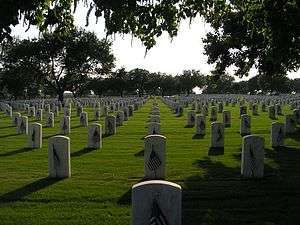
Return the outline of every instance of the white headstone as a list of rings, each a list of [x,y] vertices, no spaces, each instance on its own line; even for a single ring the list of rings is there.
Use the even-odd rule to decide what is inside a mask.
[[[191,111],[187,113],[187,126],[193,127],[195,124],[196,117],[196,113],[193,111]]]
[[[244,106],[240,106],[240,117],[245,114],[247,114],[247,106],[243,105]]]
[[[179,104],[176,108],[176,116],[179,117],[183,115],[184,110],[182,106],[180,105]]]
[[[148,126],[148,135],[160,134],[160,123],[152,122],[150,122]]]
[[[58,135],[53,137],[52,136],[49,140],[48,147],[48,154],[49,177],[54,178],[66,178],[71,177],[71,172],[70,151],[70,138],[63,136]]]
[[[280,147],[284,146],[284,142],[285,132],[284,128],[285,126],[283,123],[275,122],[272,123],[271,132],[271,146],[274,147]]]
[[[149,135],[145,137],[144,145],[145,144],[144,156],[145,164],[144,162],[145,179],[163,179],[165,178],[166,156],[166,137],[165,137],[161,135]]]
[[[28,110],[28,115],[31,117],[35,117],[35,107],[29,107]]]
[[[101,111],[100,108],[96,108],[94,112],[94,119],[96,120],[100,120],[101,115]]]
[[[105,117],[109,115],[109,107],[107,106],[106,105],[103,109],[103,114]]]
[[[181,225],[182,221],[181,220],[182,208],[181,204],[182,200],[182,191],[180,186],[174,183],[169,182],[160,180],[152,180],[143,182],[137,184],[132,187],[132,225]]]
[[[28,134],[28,117],[26,116],[22,116],[18,118],[18,122],[17,131],[18,134]]]
[[[58,117],[59,115],[59,106],[55,106],[54,111],[55,116]]]
[[[133,116],[134,108],[134,106],[133,105],[129,105],[128,109],[129,107],[129,117]]]
[[[46,104],[45,107],[45,113],[48,114],[50,113],[50,108],[51,110],[50,104]]]
[[[153,107],[155,108],[152,108],[151,114],[154,115],[160,115],[160,111],[158,107]]]
[[[100,124],[94,123],[90,125],[88,131],[88,148],[95,148],[97,149],[102,148],[102,128]]]
[[[63,116],[65,117],[61,118],[60,123],[60,133],[63,134],[70,134],[70,117],[68,116]]]
[[[253,104],[252,107],[252,115],[258,115],[258,108],[257,104]]]
[[[129,110],[128,107],[124,107],[123,111],[124,113],[124,121],[128,121],[129,114]]]
[[[201,115],[197,115],[196,118],[196,135],[205,135],[205,131],[206,125],[205,120],[205,116]]]
[[[13,113],[12,107],[11,106],[7,106],[6,110],[5,111],[7,115],[7,116],[12,117]]]
[[[213,122],[212,124],[211,122],[211,147],[214,148],[224,148],[224,124],[222,123],[217,122]]]
[[[18,121],[21,116],[21,114],[17,112],[18,113],[14,113],[12,117],[12,125],[17,126],[18,125]]]
[[[43,109],[38,109],[36,112],[36,118],[38,121],[42,121],[43,119]]]
[[[118,126],[122,126],[124,121],[124,112],[122,111],[118,111],[116,114],[116,125]]]
[[[160,123],[160,116],[158,115],[151,115],[150,118],[150,122]]]
[[[264,140],[261,136],[254,135],[243,136],[242,151],[241,173],[242,177],[255,178],[260,178],[264,176]]]
[[[105,121],[105,134],[108,135],[112,135],[116,133],[116,117],[114,116],[106,116]]]
[[[42,124],[36,123],[31,123],[33,124],[29,124],[28,131],[28,144],[29,148],[42,148]]]
[[[271,119],[276,119],[276,118],[275,114],[276,116],[275,112],[275,108],[273,105],[268,107],[269,117]]]
[[[51,112],[49,113],[48,114],[46,122],[46,127],[53,128],[54,126],[54,113]]]
[[[80,125],[84,127],[87,127],[88,125],[88,116],[87,112],[84,112],[80,113]]]
[[[241,114],[240,125],[240,133],[242,136],[251,134],[251,117],[249,115],[243,114],[242,116]]]
[[[211,108],[210,121],[217,121],[217,110],[216,106],[212,106]]]
[[[224,109],[223,114],[223,122],[225,127],[231,127],[231,112],[226,110],[226,112]]]

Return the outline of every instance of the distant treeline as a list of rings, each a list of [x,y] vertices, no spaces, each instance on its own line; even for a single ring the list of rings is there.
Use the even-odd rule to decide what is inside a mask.
[[[234,77],[223,73],[218,73],[214,71],[209,75],[196,70],[186,70],[175,76],[168,74],[159,72],[153,73],[146,70],[138,68],[128,71],[125,68],[115,69],[115,59],[111,47],[112,43],[104,39],[99,40],[95,34],[81,29],[75,29],[72,33],[62,36],[55,33],[44,33],[40,38],[31,40],[22,40],[16,39],[1,44],[0,67],[0,98],[5,99],[18,99],[42,97],[57,97],[62,102],[65,90],[73,93],[74,97],[81,97],[94,93],[100,96],[112,96],[156,94],[157,95],[191,94],[194,87],[198,87],[203,90],[203,93],[239,93],[244,94],[251,93],[255,93],[259,90],[266,92],[272,92],[274,91],[282,93],[300,92],[300,79],[291,80],[286,77],[285,73],[280,73],[283,75],[269,76],[259,75],[254,77],[247,81],[234,82]]]
[[[93,93],[100,96],[114,96],[137,95],[141,96],[146,94],[159,95],[192,94],[195,87],[198,87],[203,90],[203,93],[210,94],[215,93],[246,94],[250,93],[255,95],[260,89],[262,93],[271,92],[285,93],[300,92],[300,79],[296,79],[292,80],[286,77],[276,81],[262,81],[258,75],[246,81],[235,82],[233,77],[229,75],[223,75],[217,78],[213,76],[208,76],[203,74],[199,71],[193,70],[186,70],[181,74],[174,76],[163,73],[152,73],[144,69],[137,68],[130,71],[121,68],[107,75],[95,78],[85,77],[84,81],[81,79],[81,85],[72,91],[72,88],[68,89],[72,92],[75,97],[80,97],[89,95]],[[1,83],[1,98],[13,98],[17,99],[30,98],[45,96],[57,97],[57,94],[50,85],[41,83],[33,78],[32,82],[28,86],[24,82],[22,87],[18,86],[16,88],[21,88],[23,92],[18,91],[14,92],[14,83],[18,83],[18,81],[13,81],[13,76],[8,80],[12,83],[6,83],[5,73],[3,73]]]

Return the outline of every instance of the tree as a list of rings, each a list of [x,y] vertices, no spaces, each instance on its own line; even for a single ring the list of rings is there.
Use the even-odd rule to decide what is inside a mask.
[[[40,63],[36,57],[29,57],[27,56],[35,54],[37,48],[35,44],[27,40],[19,41],[21,40],[15,40],[12,42],[8,42],[2,50],[1,63],[3,67],[2,70],[2,89],[5,88],[9,94],[10,94],[16,99],[22,97],[34,97],[38,96],[41,86],[40,73],[38,65]]]
[[[216,70],[218,74],[225,73],[225,69],[232,65],[236,65],[237,69],[235,74],[241,77],[247,75],[250,69],[254,66],[258,69],[259,74],[267,79],[271,80],[286,75],[287,71],[299,69],[300,63],[300,50],[299,46],[300,42],[300,30],[297,24],[300,19],[299,15],[300,11],[299,2],[291,0],[283,1],[274,1],[267,0],[263,1],[232,1],[224,2],[214,9],[206,19],[212,24],[213,32],[209,33],[204,41],[206,43],[205,48],[209,63],[216,63]]]
[[[128,92],[129,84],[129,77],[128,72],[124,69],[126,68],[121,68],[112,73],[111,74],[109,78],[110,88],[114,90],[122,97],[123,97],[124,91],[127,90]]]
[[[282,75],[278,75],[274,76],[274,74],[271,80],[268,76],[263,75],[259,75],[261,76],[258,76],[258,84],[262,90],[267,91],[275,91],[283,93],[288,91],[289,89],[288,84],[288,80],[289,80],[286,76]]]
[[[145,89],[148,94],[155,95],[160,95],[161,87],[160,88],[162,77],[163,75],[159,72],[155,73],[149,73],[149,75],[147,81],[145,85]]]
[[[114,57],[111,53],[110,48],[112,44],[103,40],[98,40],[97,36],[93,33],[80,30],[72,32],[69,36],[63,37],[55,34],[44,35],[44,37],[39,40],[40,47],[39,58],[41,61],[41,68],[44,73],[44,80],[54,89],[55,89],[60,101],[63,101],[63,95],[64,91],[69,90],[76,94],[80,88],[82,88],[88,77],[106,75],[114,66]]]
[[[73,32],[66,36],[57,35],[56,33],[45,33],[42,38],[29,41],[21,41],[21,44],[16,44],[12,50],[7,52],[7,57],[5,57],[3,62],[5,70],[13,74],[17,73],[12,68],[16,69],[16,65],[24,64],[29,67],[29,71],[28,76],[19,71],[20,76],[29,77],[31,72],[38,75],[36,77],[42,81],[58,95],[58,99],[63,103],[64,91],[68,90],[73,92],[75,96],[83,94],[90,77],[103,76],[109,73],[114,66],[114,57],[111,52],[111,43],[104,40],[99,40],[94,33],[88,32],[81,30],[74,30]],[[21,56],[18,52],[22,52]]]
[[[204,93],[208,93],[209,94],[214,93],[223,94],[227,93],[231,93],[233,85],[234,78],[231,76],[227,74],[217,75],[213,74],[213,75],[208,77],[207,80],[207,85],[205,91],[204,89]]]
[[[300,93],[300,80],[299,78],[292,80],[290,80],[290,82],[289,87],[290,85],[290,91],[294,91],[298,93]]]
[[[191,70],[185,70],[184,69],[183,74],[179,75],[178,80],[179,78],[179,85],[182,91],[187,94],[191,94],[192,93],[192,89],[196,87],[197,85],[200,89],[201,88],[205,85],[205,80],[204,75],[199,72],[201,71]]]
[[[137,92],[139,96],[143,96],[145,91],[145,86],[148,79],[150,75],[149,71],[142,69],[137,68],[130,71],[129,72],[129,76],[130,82],[135,91],[137,91]]]
[[[103,96],[105,92],[106,94],[109,89],[109,82],[110,84],[109,80],[102,77],[97,77],[99,78],[93,78],[91,82],[90,81],[90,86],[91,90],[93,90],[95,94],[100,95],[98,96]]]
[[[162,77],[160,85],[161,89],[161,92],[162,96],[171,95],[177,94],[180,93],[179,81],[178,78],[172,76],[167,74],[163,74]]]
[[[228,66],[233,65],[237,66],[236,76],[246,76],[251,66],[257,66],[259,73],[270,77],[284,74],[288,71],[300,69],[300,30],[299,26],[300,16],[300,0],[240,0],[236,1],[221,0],[217,1],[205,0],[164,0],[160,1],[138,0],[127,0],[113,1],[109,0],[97,1],[84,1],[89,8],[87,16],[87,25],[89,17],[93,9],[96,17],[104,16],[105,24],[108,36],[115,33],[129,33],[142,40],[148,50],[156,44],[155,38],[167,31],[171,37],[177,35],[179,22],[183,19],[193,19],[198,15],[202,16],[215,29],[205,38],[206,48],[206,53],[209,57],[209,63],[216,63],[216,74],[222,74]],[[32,0],[22,1],[17,1],[12,5],[10,0],[3,0],[0,9],[0,41],[6,37],[10,37],[10,26],[20,23],[22,17],[27,24],[37,25],[43,32],[48,26],[56,27],[55,32],[63,34],[71,30],[73,23],[71,8],[73,2],[75,7],[82,1],[76,0],[49,0],[36,1]]]

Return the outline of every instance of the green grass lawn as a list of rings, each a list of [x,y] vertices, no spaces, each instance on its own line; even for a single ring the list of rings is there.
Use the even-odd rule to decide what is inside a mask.
[[[70,134],[71,142],[71,162],[72,178],[62,180],[48,180],[47,139],[59,132],[59,119],[55,118],[55,128],[43,128],[43,149],[27,149],[27,135],[16,135],[16,128],[11,126],[11,119],[1,113],[0,118],[0,224],[36,225],[45,224],[51,225],[66,224],[90,224],[127,225],[131,224],[131,186],[142,180],[144,173],[144,160],[141,152],[143,148],[143,138],[147,132],[147,122],[153,100],[149,100],[139,111],[135,111],[133,116],[122,126],[117,128],[117,135],[103,138],[103,148],[99,150],[93,150],[86,149],[87,139],[87,129],[79,126],[79,121],[74,108],[71,120],[72,129]],[[201,139],[193,139],[195,128],[185,128],[186,122],[187,108],[182,117],[176,117],[165,104],[159,101],[161,113],[161,133],[167,137],[167,170],[166,180],[182,185],[183,191],[183,200],[182,204],[183,214],[182,225],[218,224],[239,225],[244,224],[271,225],[275,224],[290,225],[300,224],[300,133],[287,138],[286,143],[287,147],[279,150],[273,150],[270,146],[270,129],[272,120],[268,119],[268,114],[259,111],[260,116],[252,116],[252,133],[262,135],[265,139],[265,178],[261,180],[249,180],[240,178],[240,164],[241,138],[239,131],[239,107],[224,107],[232,112],[232,127],[225,129],[225,146],[224,155],[208,156],[208,152],[210,140],[210,126],[207,126],[207,135]],[[93,109],[87,109],[90,121],[93,117]],[[286,114],[290,112],[287,106],[283,109]],[[277,119],[283,122],[283,115]],[[103,117],[99,123],[104,126]],[[223,117],[218,113],[219,120]]]

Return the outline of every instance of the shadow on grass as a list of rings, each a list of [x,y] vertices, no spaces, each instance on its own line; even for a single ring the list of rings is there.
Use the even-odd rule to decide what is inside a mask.
[[[193,125],[185,125],[184,128],[193,128],[195,126]]]
[[[274,161],[271,165],[265,164],[265,177],[261,179],[248,179],[240,177],[240,167],[228,167],[222,162],[206,157],[202,160],[196,161],[192,164],[202,170],[202,174],[190,176],[184,180],[182,207],[183,224],[188,225],[249,225],[272,225],[299,224],[300,220],[300,178],[300,148],[294,148],[284,147],[277,150],[265,149],[266,157]]]
[[[0,154],[0,157],[4,157],[11,156],[22,153],[29,152],[34,150],[34,148],[25,147],[23,148],[12,151]]]
[[[0,138],[5,138],[9,137],[18,136],[22,134],[15,133],[13,134],[9,134],[0,136]]]
[[[114,135],[116,134],[104,134],[103,133],[102,138],[106,138]]]
[[[208,155],[211,156],[220,155],[224,155],[224,147],[210,147],[208,151]]]
[[[144,155],[144,149],[134,154],[134,156],[139,157],[143,157]]]
[[[46,177],[48,178],[43,178],[26,185],[22,187],[7,193],[1,196],[0,197],[0,204],[3,203],[13,202],[16,201],[20,200],[29,195],[40,190],[52,185],[62,180],[63,179],[54,179],[50,178]]]
[[[233,168],[224,166],[224,165],[222,162],[216,161],[211,160],[207,155],[203,160],[196,160],[193,164],[193,166],[206,170],[205,171],[204,179],[209,179],[213,177],[218,177],[218,178],[222,177],[223,178],[227,177],[230,178],[230,179],[235,177],[236,178],[240,179],[240,168]]]
[[[127,191],[118,199],[117,204],[120,205],[131,205],[131,198],[132,194],[132,190],[131,188]],[[142,179],[137,182],[138,183],[145,181],[146,180]]]
[[[286,138],[290,138],[296,141],[300,142],[300,129],[299,128],[296,130],[297,131],[292,134],[286,134]]]
[[[203,139],[205,136],[206,135],[196,134],[194,135],[193,135],[192,139]]]
[[[117,204],[122,205],[130,205],[131,203],[131,188],[126,192],[118,199]]]
[[[98,149],[94,148],[84,148],[80,150],[75,152],[71,153],[71,157],[79,157],[85,154],[87,154]]]
[[[9,125],[11,126],[1,127],[0,128],[1,129],[5,129],[9,128],[16,127],[15,125]]]
[[[280,177],[281,176],[290,176],[296,177],[299,182],[300,180],[300,145],[299,148],[285,147],[278,147],[272,150],[270,149],[265,149],[265,153],[266,157],[267,157],[274,160],[274,162],[278,164],[278,168],[277,169]]]
[[[80,125],[76,125],[78,126],[72,126],[71,129],[84,128],[84,126]]]

